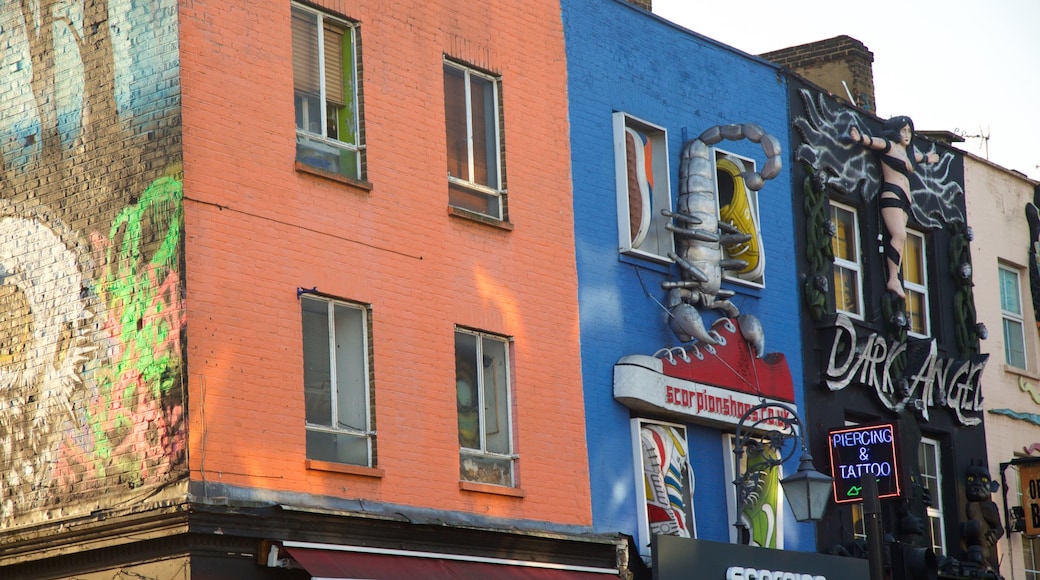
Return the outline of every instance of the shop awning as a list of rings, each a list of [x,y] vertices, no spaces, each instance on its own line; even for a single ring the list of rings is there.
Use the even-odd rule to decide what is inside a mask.
[[[291,547],[285,546],[284,550],[316,580],[397,580],[409,578],[420,578],[427,580],[604,580],[617,576],[617,570],[584,569],[564,566],[552,567],[533,566],[528,563],[481,561],[362,552]]]

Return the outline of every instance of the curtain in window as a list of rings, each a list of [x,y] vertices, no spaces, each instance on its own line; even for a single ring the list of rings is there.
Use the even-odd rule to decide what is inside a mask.
[[[317,22],[317,15],[298,10],[292,10],[293,74],[295,91],[315,95],[320,93],[320,82],[318,65]]]
[[[294,89],[299,92],[316,95],[320,93],[320,87],[317,15],[294,9],[292,17],[293,61]],[[325,21],[323,28],[324,62],[327,101],[343,107],[346,103],[346,97],[344,73],[344,29]]]
[[[346,104],[344,86],[343,45],[344,33],[343,29],[324,23],[324,46],[326,93],[326,101],[342,106]]]

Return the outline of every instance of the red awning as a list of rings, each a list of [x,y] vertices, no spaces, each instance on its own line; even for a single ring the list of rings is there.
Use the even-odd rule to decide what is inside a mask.
[[[385,580],[419,579],[428,580],[606,580],[618,575],[573,570],[444,559],[429,557],[418,557],[333,550],[283,547],[314,579]]]

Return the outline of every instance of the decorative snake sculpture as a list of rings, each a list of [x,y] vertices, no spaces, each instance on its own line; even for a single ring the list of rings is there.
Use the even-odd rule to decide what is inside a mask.
[[[734,141],[745,139],[760,144],[767,158],[761,172],[741,172],[740,176],[749,190],[759,191],[767,180],[777,177],[782,167],[780,142],[756,124],[733,124],[712,127],[684,145],[681,160],[677,212],[662,211],[673,220],[665,226],[675,234],[677,251],[668,254],[680,267],[681,281],[665,281],[662,285],[668,292],[666,304],[670,314],[670,328],[683,343],[696,340],[707,345],[718,345],[722,338],[713,331],[708,331],[697,307],[720,310],[729,318],[736,318],[741,330],[759,358],[763,355],[764,345],[761,323],[752,314],[741,315],[738,308],[729,300],[735,293],[721,288],[723,270],[741,270],[748,265],[744,260],[724,258],[723,246],[746,242],[752,237],[731,224],[718,219],[714,184],[716,168],[712,160],[711,147],[724,139]]]

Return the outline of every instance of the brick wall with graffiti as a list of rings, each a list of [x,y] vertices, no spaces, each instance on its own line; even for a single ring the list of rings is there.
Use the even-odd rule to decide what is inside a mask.
[[[176,0],[8,0],[0,5],[0,529],[138,503],[138,499],[172,493],[185,480],[183,222],[177,14]]]

